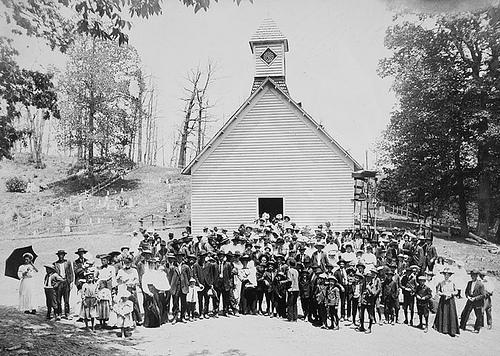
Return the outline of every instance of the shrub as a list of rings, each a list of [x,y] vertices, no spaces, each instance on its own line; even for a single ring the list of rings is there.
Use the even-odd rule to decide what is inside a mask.
[[[24,180],[18,177],[12,177],[8,179],[7,179],[5,183],[7,191],[8,192],[17,192],[22,193],[26,192],[27,185],[27,181]]]

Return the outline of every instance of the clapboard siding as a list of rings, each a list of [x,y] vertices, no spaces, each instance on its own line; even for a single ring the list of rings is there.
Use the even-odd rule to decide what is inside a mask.
[[[282,43],[276,43],[272,44],[268,43],[269,44],[261,44],[255,45],[254,50],[254,58],[256,66],[255,69],[255,77],[280,76],[285,76],[284,53],[284,48]],[[269,47],[277,56],[271,64],[269,65],[260,58],[261,54]]]
[[[242,223],[249,223],[258,217],[258,198],[284,198],[284,213],[300,226],[308,225],[312,227],[330,220],[334,228],[339,230],[352,227],[353,223],[353,181],[351,175],[354,168],[343,159],[321,138],[312,122],[293,108],[293,104],[285,100],[283,95],[269,84],[247,112],[241,114],[225,132],[223,137],[208,154],[192,171],[192,205],[191,216],[194,233],[201,232],[203,226],[215,226],[235,229]]]

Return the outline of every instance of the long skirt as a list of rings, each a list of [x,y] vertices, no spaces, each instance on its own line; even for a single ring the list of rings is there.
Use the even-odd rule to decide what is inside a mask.
[[[144,301],[144,327],[149,328],[159,327],[161,324],[161,316],[159,294],[157,289],[149,288],[154,290],[150,291],[154,294],[151,296],[147,294],[143,293]]]
[[[107,321],[109,319],[110,315],[110,301],[108,300],[100,300],[98,303],[97,307],[98,317],[96,317],[100,320],[103,320]]]
[[[454,336],[460,333],[457,313],[456,306],[454,298],[447,299],[443,296],[441,296],[436,313],[433,328],[437,331],[444,334],[449,334],[450,336]]]
[[[34,295],[35,283],[33,278],[29,277],[22,279],[20,283],[19,292],[19,311],[30,311],[36,309],[34,299]]]

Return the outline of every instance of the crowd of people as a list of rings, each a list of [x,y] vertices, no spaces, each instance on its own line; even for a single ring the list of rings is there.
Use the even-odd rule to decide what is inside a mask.
[[[470,279],[466,285],[454,282],[451,261],[437,255],[431,229],[425,227],[417,231],[394,230],[379,232],[361,229],[334,231],[328,222],[314,229],[300,228],[286,216],[278,215],[271,220],[269,214],[264,214],[254,223],[241,226],[230,235],[226,229],[204,227],[202,234],[193,237],[188,227],[179,237],[170,232],[164,240],[158,232],[141,229],[133,232],[130,244],[119,251],[97,255],[100,265],[96,265],[86,248],[77,248],[74,262],[67,259],[67,251],[56,251],[57,259],[54,263],[45,265],[44,287],[47,310],[46,319],[70,318],[70,294],[74,284],[78,298],[78,316],[87,329],[118,327],[122,337],[130,334],[134,327],[142,325],[147,328],[159,327],[166,323],[192,322],[202,319],[247,315],[261,315],[293,322],[302,320],[320,328],[335,330],[349,325],[359,332],[371,333],[374,325],[402,323],[429,331],[429,314],[435,314],[433,328],[439,332],[454,336],[465,330],[472,310],[476,318],[472,332],[478,332],[484,326],[492,328],[491,300],[495,285],[485,271],[470,270]],[[37,312],[30,304],[30,295],[36,291],[29,280],[37,270],[29,253],[24,255],[25,263],[19,268],[20,286],[20,308],[29,314]],[[467,298],[459,321],[455,298]]]

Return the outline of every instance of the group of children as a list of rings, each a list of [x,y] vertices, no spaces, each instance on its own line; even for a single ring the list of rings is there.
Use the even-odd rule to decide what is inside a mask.
[[[113,295],[111,290],[107,286],[106,280],[97,280],[94,271],[88,271],[85,275],[85,281],[81,286],[79,293],[80,299],[81,297],[79,316],[85,323],[85,329],[94,331],[96,318],[102,329],[106,328],[111,312],[114,312],[116,317],[116,325],[121,331],[120,336],[125,336],[128,329],[134,326],[132,318],[133,304],[131,298],[131,293],[122,285],[117,289],[117,293]],[[46,316],[47,320],[51,320],[53,312],[55,320],[60,320],[61,316],[57,313],[56,300],[56,296],[58,284],[62,282],[62,277],[57,273],[53,263],[44,265],[46,273],[45,278],[44,288],[46,299],[47,312]]]

